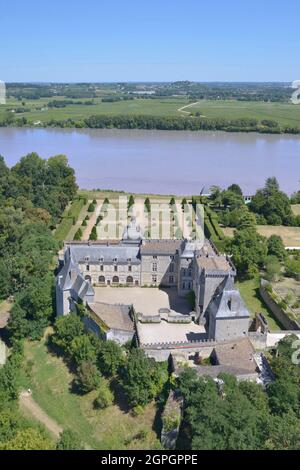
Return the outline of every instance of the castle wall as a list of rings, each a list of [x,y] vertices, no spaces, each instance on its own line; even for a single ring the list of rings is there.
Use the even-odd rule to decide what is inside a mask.
[[[128,284],[127,278],[130,277],[133,279],[133,285],[140,285],[141,273],[141,264],[119,264],[115,263],[107,264],[103,264],[99,263],[79,263],[79,268],[82,273],[84,277],[90,276],[92,285],[104,285],[113,284],[114,282],[113,278],[117,276],[120,280],[114,284]],[[100,276],[104,276],[104,282],[101,281]],[[114,269],[116,265],[117,270]]]
[[[70,309],[70,301],[69,303],[70,291],[68,290],[62,290],[57,284],[56,286],[56,315],[59,316],[67,315],[69,313]]]
[[[249,325],[249,318],[241,318],[234,317],[230,318],[211,318],[209,325],[209,338],[214,339],[217,341],[227,341],[244,337],[248,335]]]
[[[172,287],[177,286],[178,278],[178,263],[177,258],[169,255],[156,255],[158,256],[143,255],[141,265],[141,285],[159,285],[168,286]]]
[[[181,258],[179,263],[178,286],[178,295],[181,297],[186,297],[189,291],[193,290],[194,267],[194,258]]]

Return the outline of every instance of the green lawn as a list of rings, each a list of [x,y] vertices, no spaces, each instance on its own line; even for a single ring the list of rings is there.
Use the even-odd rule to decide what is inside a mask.
[[[243,299],[247,306],[253,318],[256,313],[262,313],[266,318],[268,322],[271,331],[276,331],[281,329],[281,326],[261,298],[259,292],[259,278],[254,278],[254,279],[243,281],[238,281],[236,284],[237,288],[239,289]]]
[[[86,448],[97,449],[149,449],[159,447],[159,442],[155,433],[152,428],[156,411],[154,403],[148,406],[140,416],[134,417],[124,411],[116,404],[104,410],[97,410],[93,409],[94,392],[81,396],[71,392],[71,388],[74,377],[62,359],[49,352],[44,340],[37,342],[26,342],[25,347],[26,362],[31,361],[32,367],[30,378],[24,376],[23,383],[24,387],[30,387],[33,392],[33,397],[46,413],[60,424],[64,429],[69,428],[77,432]],[[139,438],[138,433],[145,430],[147,435]]]
[[[74,234],[78,227],[75,229],[77,221],[80,219],[81,214],[85,213],[87,209],[88,203],[84,204],[84,198],[80,198],[74,200],[72,204],[66,208],[63,214],[61,222],[58,225],[54,233],[54,237],[59,241],[63,241],[67,239],[73,239]],[[75,224],[73,224],[73,219],[75,220]]]

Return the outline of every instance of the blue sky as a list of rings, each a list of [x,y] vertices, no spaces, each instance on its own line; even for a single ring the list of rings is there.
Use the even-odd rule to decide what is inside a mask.
[[[209,81],[289,81],[300,79],[300,34],[299,30],[300,4],[299,0],[280,1],[276,0],[253,0],[249,1],[223,0],[206,1],[200,0],[117,0],[113,1],[91,0],[79,1],[59,0],[38,0],[14,1],[0,0],[0,16],[1,20],[0,35],[0,79],[7,81],[166,81],[180,80]]]

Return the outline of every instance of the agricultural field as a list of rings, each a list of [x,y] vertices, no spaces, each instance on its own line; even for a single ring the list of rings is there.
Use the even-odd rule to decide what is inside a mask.
[[[250,118],[260,120],[276,120],[280,125],[299,126],[300,122],[300,107],[289,103],[227,100],[200,100],[192,102],[186,96],[178,97],[160,97],[152,99],[137,98],[112,102],[102,102],[102,97],[98,97],[91,99],[73,99],[74,103],[82,100],[83,104],[69,104],[61,108],[51,108],[47,106],[53,98],[23,99],[23,103],[15,98],[9,98],[6,105],[2,105],[0,109],[0,120],[6,117],[8,113],[12,113],[15,118],[25,117],[30,122],[40,121],[61,120],[73,119],[78,121],[93,115],[104,115],[108,116],[119,115],[134,115],[169,116],[177,117],[181,116],[200,115],[208,119],[215,118],[233,119]],[[55,101],[70,99],[63,96],[56,96]],[[84,104],[85,101],[93,101],[90,105]],[[23,108],[25,112],[19,112]]]
[[[272,120],[276,121],[281,125],[299,126],[300,122],[300,106],[296,106],[291,103],[252,102],[249,102],[230,100],[202,100],[186,109],[186,110],[193,114],[197,113],[208,118],[221,118],[230,119],[251,118],[259,120]]]
[[[76,120],[84,119],[92,115],[134,115],[138,114],[143,115],[168,116],[178,116],[183,113],[178,112],[179,108],[188,104],[187,98],[173,98],[151,99],[139,99],[111,102],[102,102],[100,98],[93,98],[94,104],[90,105],[80,104],[70,104],[60,108],[51,108],[47,107],[48,102],[53,100],[49,98],[41,98],[37,100],[24,100],[25,104],[23,108],[30,109],[30,111],[19,113],[13,113],[16,118],[26,117],[29,121],[48,121],[52,119],[57,120],[65,120],[69,118]],[[0,111],[0,120],[10,110],[15,110],[22,107],[21,103],[14,99],[9,99],[6,105],[1,106]],[[57,96],[56,100],[60,101],[67,98]]]
[[[155,404],[149,404],[137,418],[128,412],[125,399],[120,390],[115,386],[116,403],[104,410],[96,410],[93,406],[95,395],[94,391],[84,395],[73,392],[73,385],[74,376],[67,366],[62,357],[58,356],[47,347],[47,334],[40,342],[25,342],[25,361],[24,376],[22,380],[24,389],[31,388],[33,399],[48,416],[64,429],[70,429],[76,432],[86,449],[150,449],[161,448],[156,433],[153,429],[156,415],[156,409]],[[52,332],[49,328],[48,334]]]
[[[272,235],[278,235],[282,237],[283,242],[286,247],[300,247],[300,227],[276,226],[264,225],[260,225],[256,227],[259,233],[264,236],[268,238]],[[222,228],[223,232],[224,232],[225,236],[232,237],[235,229],[234,228],[226,227],[227,228]]]

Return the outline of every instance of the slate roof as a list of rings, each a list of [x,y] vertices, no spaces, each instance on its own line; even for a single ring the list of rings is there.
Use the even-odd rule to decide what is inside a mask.
[[[103,259],[104,264],[106,262],[112,263],[115,258],[117,258],[118,263],[127,263],[130,258],[132,264],[140,264],[139,251],[139,245],[124,245],[120,243],[118,244],[95,244],[91,245],[82,243],[84,244],[70,245],[70,251],[72,260],[76,263],[92,263],[94,262],[99,263],[100,259]]]
[[[250,316],[249,312],[241,296],[239,291],[235,288],[233,279],[231,276],[227,276],[225,280],[219,287],[216,292],[216,294],[211,301],[207,309],[208,315],[212,315],[218,318],[249,318]]]
[[[120,330],[134,332],[134,327],[133,322],[129,315],[131,306],[118,304],[110,304],[99,302],[89,303],[88,302],[88,306],[97,317],[106,324],[108,328]]]

